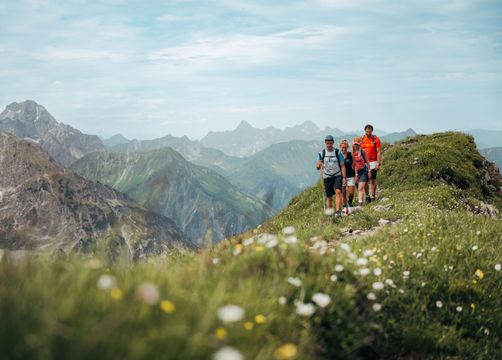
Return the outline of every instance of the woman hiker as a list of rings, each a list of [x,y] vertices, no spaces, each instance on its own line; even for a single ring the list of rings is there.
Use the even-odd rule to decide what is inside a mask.
[[[360,142],[359,138],[355,138],[353,142],[353,149],[352,154],[354,158],[355,168],[355,181],[358,185],[358,205],[362,207],[365,197],[366,193],[365,189],[366,185],[371,177],[371,172],[369,172],[370,166],[369,161],[367,155],[364,150],[361,149]]]
[[[340,144],[340,149],[343,157],[346,170],[346,175],[347,179],[346,186],[342,186],[342,198],[344,207],[352,207],[355,190],[355,164],[352,153],[348,151],[349,147],[349,143],[347,140],[343,140]],[[349,194],[347,202],[347,189]]]

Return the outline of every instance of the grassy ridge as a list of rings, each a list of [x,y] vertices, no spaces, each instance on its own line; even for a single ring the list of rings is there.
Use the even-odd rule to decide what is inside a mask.
[[[436,143],[445,145],[452,141],[466,141],[469,145],[473,140],[458,134],[440,134],[401,144],[386,152],[381,181],[386,187],[380,195],[389,199],[378,204],[394,204],[387,212],[376,212],[373,205],[336,223],[321,216],[322,209],[320,187],[313,187],[295,199],[285,211],[259,229],[198,253],[175,253],[130,267],[124,264],[105,264],[94,258],[47,259],[43,256],[23,264],[5,260],[0,263],[0,344],[3,358],[48,358],[208,359],[228,345],[247,359],[384,358],[444,358],[450,356],[465,358],[499,358],[502,354],[497,346],[502,332],[502,277],[498,265],[501,261],[502,221],[467,212],[471,203],[487,200],[497,203],[497,198],[477,190],[477,176],[470,177],[464,170],[477,161],[476,155],[452,167],[453,177],[465,178],[468,186],[461,189],[442,178],[430,177],[430,173],[441,173],[444,162],[431,164],[426,173],[420,165],[410,169],[417,172],[403,181],[396,171],[406,161],[420,161]],[[349,239],[341,238],[343,228],[369,229],[382,218],[393,220],[402,219],[401,223],[383,228],[372,236]],[[245,311],[241,319],[226,324],[217,311],[227,304],[236,304]],[[329,295],[330,303],[322,303],[316,293]],[[281,232],[285,226],[295,226],[294,235]],[[312,304],[314,313],[308,316],[303,304]],[[409,156],[395,156],[403,148],[409,148]],[[483,168],[474,166],[476,174],[480,175]],[[157,291],[158,299],[146,296]],[[422,146],[421,150],[413,153],[416,146]],[[406,185],[401,192],[398,185]]]

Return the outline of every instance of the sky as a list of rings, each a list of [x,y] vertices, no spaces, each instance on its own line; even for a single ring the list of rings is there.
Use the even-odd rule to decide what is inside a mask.
[[[73,126],[84,132],[107,137],[119,132],[130,138],[149,139],[169,134],[199,139],[208,132],[234,129],[243,119],[260,129],[271,125],[280,128],[311,120],[321,127],[328,126],[348,130],[360,129],[368,122],[385,131],[399,131],[411,127],[421,133],[478,128],[502,130],[502,0],[410,0],[404,1],[358,0],[237,1],[225,0],[104,1],[64,0],[1,0],[0,8],[0,106],[31,99],[43,105],[59,121]]]

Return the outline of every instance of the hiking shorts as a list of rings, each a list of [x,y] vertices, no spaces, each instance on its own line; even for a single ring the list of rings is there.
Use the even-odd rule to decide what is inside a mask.
[[[335,189],[341,191],[342,189],[342,176],[337,176],[331,177],[324,179],[324,180],[326,195],[327,197],[331,197],[336,194],[335,193]]]
[[[358,181],[361,182],[368,182],[368,171],[366,167],[363,168],[358,170]]]
[[[378,164],[378,162],[376,161],[372,161],[370,162],[371,176],[372,174],[371,180],[375,180],[377,179],[377,175],[378,169],[377,171],[376,167]]]
[[[349,177],[351,178],[347,178],[347,187],[350,187],[355,186],[355,177]]]

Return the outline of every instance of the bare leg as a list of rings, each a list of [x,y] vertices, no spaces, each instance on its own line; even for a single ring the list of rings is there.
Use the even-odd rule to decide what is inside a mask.
[[[377,180],[371,180],[371,196],[374,197],[375,197],[377,189]]]
[[[347,195],[346,197],[347,188],[348,187],[344,186],[342,188],[342,202],[343,206],[347,206]]]
[[[349,197],[349,203],[352,207],[352,203],[354,196],[355,188],[354,186],[350,186],[348,187]]]
[[[335,190],[336,198],[336,210],[337,212],[341,211],[342,199],[342,194],[341,190],[337,189]]]
[[[362,205],[364,203],[365,195],[366,194],[365,190],[367,183],[363,182],[359,182],[358,189],[358,199],[359,205]]]
[[[332,197],[327,197],[326,202],[327,200],[327,208],[329,209],[333,207],[332,204]]]

